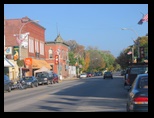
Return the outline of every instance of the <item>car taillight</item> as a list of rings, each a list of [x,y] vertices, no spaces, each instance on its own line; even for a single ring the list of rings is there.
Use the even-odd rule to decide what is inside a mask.
[[[134,101],[134,104],[148,104],[148,97],[142,96],[138,96],[140,97],[135,97],[133,101]]]
[[[130,79],[128,77],[126,80],[129,85],[130,83]]]

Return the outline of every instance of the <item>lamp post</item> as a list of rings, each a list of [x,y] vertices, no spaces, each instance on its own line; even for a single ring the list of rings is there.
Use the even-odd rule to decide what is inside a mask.
[[[135,34],[137,37],[138,39],[138,35],[136,31],[130,28],[120,28],[123,30],[130,30],[135,33]],[[139,47],[139,40],[137,43],[138,53],[137,51],[138,55],[138,58],[140,58]],[[133,39],[133,41],[134,41],[134,40]]]
[[[30,21],[26,21],[26,23],[22,25],[19,31],[18,38],[20,41],[21,39],[21,35],[23,27],[27,24],[32,22],[36,22],[37,24],[38,20],[28,20]],[[19,60],[21,60],[21,47],[22,41],[19,45]],[[20,66],[20,79],[22,76],[22,68]],[[16,35],[15,34],[15,36],[16,36]]]
[[[60,54],[65,50],[60,50],[58,47],[57,51],[59,59],[57,60],[59,60],[58,67],[58,74],[60,79],[62,80],[61,70],[60,69],[60,63],[61,65],[60,60],[61,62],[60,58]]]

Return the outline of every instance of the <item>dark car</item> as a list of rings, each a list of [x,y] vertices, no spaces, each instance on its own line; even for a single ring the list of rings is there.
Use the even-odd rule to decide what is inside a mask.
[[[121,71],[121,76],[124,76],[126,73],[126,71],[124,70]]]
[[[8,76],[6,75],[4,75],[4,91],[6,91],[11,92],[12,84],[12,83]]]
[[[34,87],[38,87],[38,80],[33,76],[27,76],[21,79],[24,80],[27,85],[27,87],[29,87],[33,88]]]
[[[52,84],[59,83],[59,78],[57,74],[55,73],[53,73],[53,76],[51,84],[52,82]]]
[[[41,85],[47,84],[47,85],[51,83],[52,83],[53,76],[53,72],[52,71],[48,71],[46,72],[42,72],[36,75],[38,76],[36,77],[38,81],[38,84],[43,84]]]
[[[112,72],[108,71],[104,73],[104,78],[103,76],[104,79],[109,78],[113,79]]]
[[[142,74],[147,73],[148,69],[148,64],[144,63],[135,63],[129,66],[128,74],[128,78],[127,81],[129,86],[131,86],[133,82],[138,74]]]
[[[129,91],[128,95],[128,99],[126,104],[126,108],[127,112],[148,112],[148,75],[147,73],[145,74],[138,74],[133,83]]]

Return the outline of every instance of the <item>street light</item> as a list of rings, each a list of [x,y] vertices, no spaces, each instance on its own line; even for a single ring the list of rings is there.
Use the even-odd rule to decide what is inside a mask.
[[[38,20],[30,20],[28,21],[24,24],[22,25],[19,31],[18,38],[20,41],[21,39],[21,35],[23,27],[27,24],[32,22],[36,22],[37,24]],[[19,60],[21,60],[21,46],[22,42],[20,43],[19,44]],[[20,79],[22,76],[22,68],[20,66]]]
[[[138,35],[136,31],[130,28],[120,28],[123,30],[130,30],[135,33],[135,34],[137,37],[138,39]],[[140,58],[139,47],[139,41],[137,42],[138,52],[138,58]],[[133,39],[133,41],[134,41],[134,40]]]
[[[58,47],[57,51],[59,59],[58,68],[58,74],[61,81],[62,79],[62,77],[60,67],[61,66],[60,63],[61,65],[60,60],[60,54],[65,50],[60,50]]]

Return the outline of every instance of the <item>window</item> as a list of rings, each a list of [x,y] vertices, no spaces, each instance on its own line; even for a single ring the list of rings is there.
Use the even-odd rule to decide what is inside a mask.
[[[31,38],[29,38],[29,52],[34,53],[34,40]]]
[[[35,40],[35,52],[39,52],[38,44],[38,40]]]
[[[142,77],[139,84],[139,87],[144,89],[148,89],[148,77]]]
[[[44,43],[42,42],[40,42],[40,54],[43,55],[44,55]]]
[[[141,74],[146,73],[147,70],[148,72],[148,67],[134,67],[136,68],[131,68],[130,74]]]
[[[49,51],[49,59],[53,58],[53,50],[51,49],[49,49],[48,53]]]

